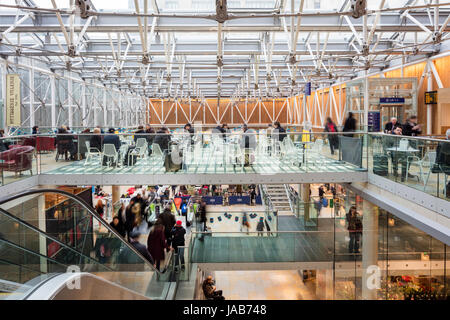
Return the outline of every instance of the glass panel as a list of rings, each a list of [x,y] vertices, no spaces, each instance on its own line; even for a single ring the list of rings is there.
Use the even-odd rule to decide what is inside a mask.
[[[8,202],[1,204],[0,221],[0,231],[2,243],[1,254],[5,270],[9,270],[12,264],[20,266],[20,273],[12,276],[28,281],[37,271],[43,274],[54,272],[65,272],[69,266],[78,266],[82,272],[89,272],[151,298],[164,298],[167,292],[167,281],[170,274],[170,270],[159,275],[148,261],[131,248],[136,245],[126,245],[125,239],[108,229],[106,222],[94,215],[79,202],[60,194],[52,193],[38,193],[29,195],[19,204],[15,201]],[[143,238],[138,240],[144,242]]]

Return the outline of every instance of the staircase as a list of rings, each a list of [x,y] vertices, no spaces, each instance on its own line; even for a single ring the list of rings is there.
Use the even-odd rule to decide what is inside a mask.
[[[278,214],[292,214],[292,212],[290,206],[289,199],[286,191],[284,185],[266,185],[267,192],[271,200],[274,207],[274,209],[278,211]]]

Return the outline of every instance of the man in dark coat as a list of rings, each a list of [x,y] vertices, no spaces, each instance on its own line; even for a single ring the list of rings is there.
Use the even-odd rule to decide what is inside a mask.
[[[116,151],[119,151],[121,144],[120,139],[118,135],[114,134],[115,130],[114,128],[110,128],[108,131],[109,133],[104,138],[103,144],[113,144],[115,147]]]
[[[141,124],[139,127],[138,125],[138,130],[135,132],[134,137],[134,142],[136,143],[138,138],[145,138],[144,133],[145,133],[144,128]]]
[[[356,129],[356,120],[357,119],[353,118],[353,113],[351,112],[348,113],[348,117],[346,120],[344,125],[343,132],[354,132]],[[353,134],[347,134],[343,136],[352,137],[353,137]]]
[[[421,134],[422,133],[421,126],[420,124],[417,124],[417,116],[411,116],[406,122],[403,126],[402,134],[406,136],[417,136]]]
[[[387,134],[394,134],[394,132],[393,131],[399,127],[401,127],[401,125],[402,124],[398,123],[397,118],[393,117],[392,117],[390,122],[389,122],[385,125],[384,132]]]
[[[156,267],[153,257],[151,255],[145,245],[141,244],[138,240],[140,234],[138,231],[134,231],[130,233],[130,244],[145,258],[154,266]],[[129,263],[133,263],[131,262],[129,261]]]
[[[164,226],[165,230],[164,229],[166,239],[169,239],[170,237],[170,233],[172,229],[176,222],[175,217],[171,212],[172,211],[168,208],[165,208],[163,212],[159,216],[159,218]]]
[[[170,134],[168,128],[163,127],[158,131],[154,140],[154,143],[158,144],[163,152],[169,149],[169,143],[171,140]]]
[[[182,223],[179,219],[175,225],[172,229],[170,233],[170,237],[168,241],[176,254],[176,266],[179,266],[181,261],[181,269],[184,270],[184,262],[185,264],[184,255],[185,238],[186,230],[182,227]]]
[[[275,134],[275,137],[278,133],[278,138],[281,143],[287,136],[286,131],[281,125],[278,121],[274,123],[274,128],[272,132],[272,138]]]

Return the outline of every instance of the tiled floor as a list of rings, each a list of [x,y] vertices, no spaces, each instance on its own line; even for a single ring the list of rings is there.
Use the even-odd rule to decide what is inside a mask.
[[[288,270],[286,271],[215,271],[216,286],[218,290],[222,290],[224,297],[228,300],[312,300],[316,299],[314,288],[303,282],[297,270]]]

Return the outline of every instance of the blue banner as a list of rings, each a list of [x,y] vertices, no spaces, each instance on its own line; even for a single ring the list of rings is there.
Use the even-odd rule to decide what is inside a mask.
[[[203,196],[202,199],[207,205],[223,205],[223,197],[221,196]]]
[[[308,82],[305,84],[304,93],[306,96],[310,96],[311,94],[311,82]]]
[[[369,132],[377,132],[381,131],[381,122],[380,111],[369,111],[368,114],[368,126]]]
[[[229,205],[241,204],[245,204],[250,205],[250,196],[229,196]]]
[[[381,97],[380,100],[380,104],[404,104],[405,102],[405,98],[401,97]]]

